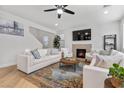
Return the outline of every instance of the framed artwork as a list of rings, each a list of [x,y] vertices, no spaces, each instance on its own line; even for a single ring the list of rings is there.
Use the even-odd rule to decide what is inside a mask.
[[[19,23],[15,21],[3,20],[4,19],[0,20],[0,34],[6,34],[20,36],[24,36],[24,28],[23,24]]]

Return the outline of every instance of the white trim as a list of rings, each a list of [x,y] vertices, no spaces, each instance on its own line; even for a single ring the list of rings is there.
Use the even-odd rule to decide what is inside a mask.
[[[16,63],[9,63],[7,64],[0,64],[0,68],[8,67],[9,66],[16,65]]]
[[[72,44],[92,44],[92,41],[91,40],[85,41],[86,40],[82,41],[72,41]]]

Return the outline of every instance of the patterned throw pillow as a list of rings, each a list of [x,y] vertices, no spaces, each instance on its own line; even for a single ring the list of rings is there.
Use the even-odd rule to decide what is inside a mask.
[[[110,55],[111,54],[111,50],[102,50],[98,53],[101,55]]]
[[[31,52],[35,59],[40,59],[41,57],[37,49],[33,50]]]

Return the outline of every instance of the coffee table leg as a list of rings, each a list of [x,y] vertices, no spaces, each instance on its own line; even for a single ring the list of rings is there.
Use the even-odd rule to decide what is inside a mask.
[[[76,70],[76,64],[74,64],[74,73]]]
[[[61,63],[59,63],[59,68],[61,68]]]

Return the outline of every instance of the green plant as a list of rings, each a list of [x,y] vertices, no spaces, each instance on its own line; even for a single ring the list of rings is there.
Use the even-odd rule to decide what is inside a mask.
[[[55,48],[59,49],[60,47],[60,40],[61,40],[60,36],[56,35],[54,39],[53,44],[54,48]]]
[[[120,66],[118,65],[120,64],[113,64],[113,67],[110,67],[109,70],[109,74],[108,75],[123,81],[124,79],[124,68]]]

